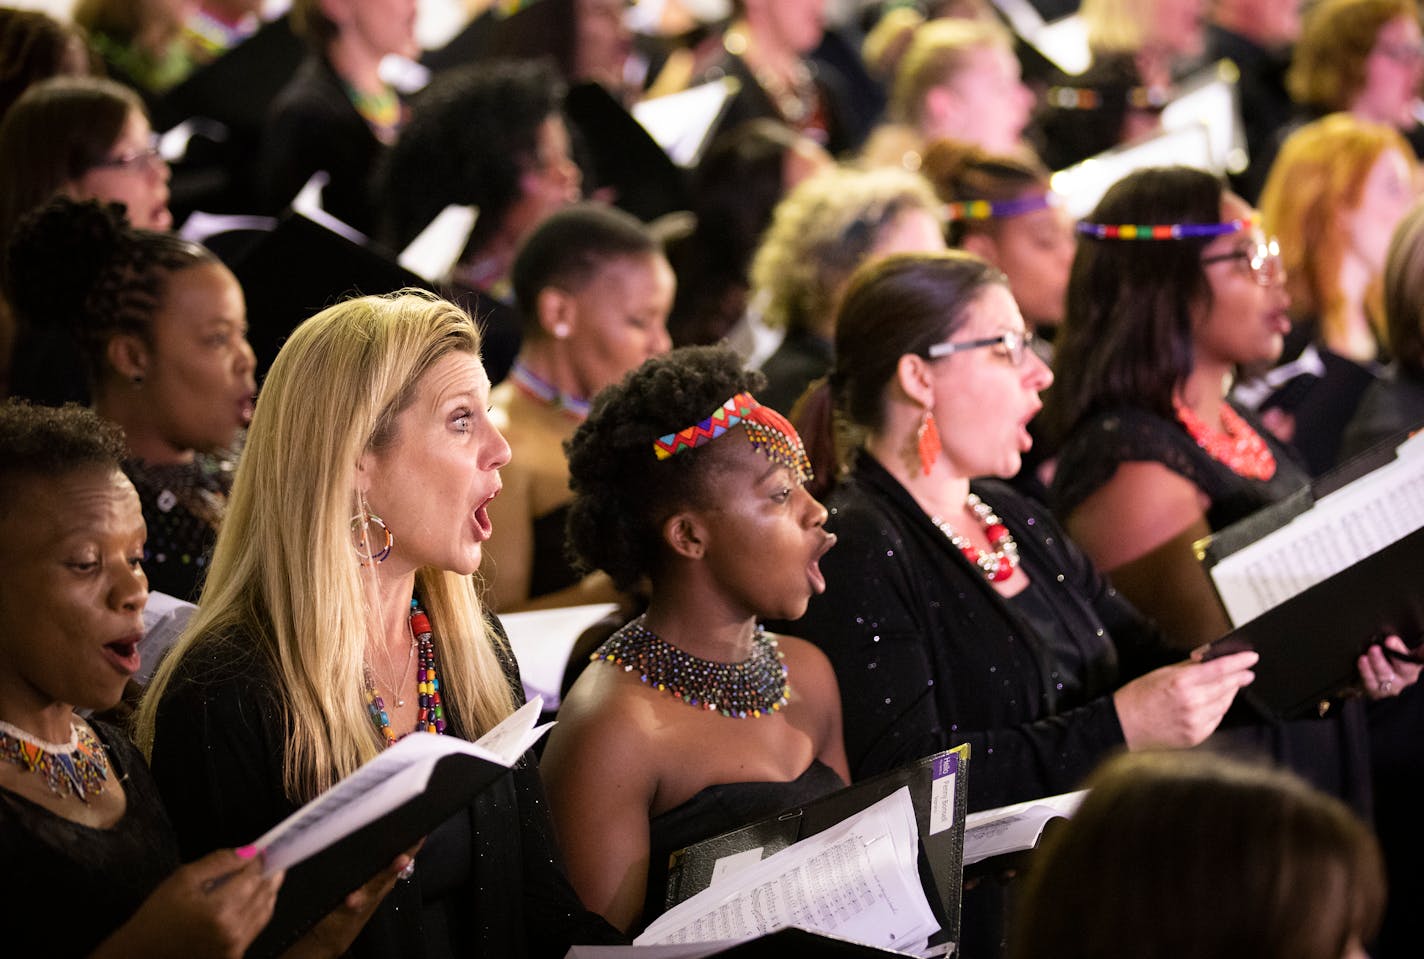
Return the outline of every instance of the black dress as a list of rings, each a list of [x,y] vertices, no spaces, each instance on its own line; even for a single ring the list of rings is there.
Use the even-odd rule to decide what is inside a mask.
[[[157,790],[140,754],[117,728],[91,720],[92,729],[108,749],[112,775],[122,782],[128,804],[123,816],[109,829],[95,829],[75,823],[0,787],[0,898],[11,926],[6,939],[18,951],[20,941],[48,941],[43,955],[87,955],[133,915],[155,887],[179,866],[177,845]]]
[[[643,921],[644,925],[663,912],[667,860],[671,854],[693,844],[745,826],[798,805],[820,798],[845,786],[838,773],[818,760],[814,760],[800,776],[788,782],[744,782],[715,784],[705,788],[683,803],[650,819],[650,865]]]
[[[149,588],[191,602],[197,602],[213,545],[233,479],[234,456],[197,454],[191,464],[153,465],[132,458],[123,462],[123,469],[139,493],[147,531],[142,565],[148,580]]]
[[[860,780],[967,741],[973,747],[969,810],[978,810],[1073,790],[1096,764],[1125,741],[1110,694],[1127,678],[1168,661],[1151,626],[1107,584],[1048,514],[996,480],[972,485],[1011,530],[1036,596],[1005,600],[932,522],[915,500],[871,455],[861,453],[850,477],[829,496],[827,529],[838,534],[838,543],[820,562],[828,587],[811,601],[806,616],[783,629],[816,642],[829,656],[839,681],[848,756],[853,778]]]
[[[1181,425],[1141,409],[1125,408],[1099,415],[1077,429],[1062,447],[1054,483],[1055,509],[1064,517],[1107,481],[1123,462],[1158,462],[1193,483],[1210,500],[1205,519],[1212,531],[1219,530],[1305,487],[1310,482],[1289,451],[1247,415],[1247,419],[1270,447],[1278,468],[1268,482],[1240,476],[1200,448]],[[1281,722],[1263,717],[1238,699],[1209,743],[1214,749],[1248,758],[1270,758],[1296,772],[1318,788],[1352,804],[1366,818],[1371,806],[1367,733],[1363,707],[1358,699],[1344,701],[1322,718]]]
[[[369,236],[377,223],[371,180],[378,161],[386,149],[353,104],[336,72],[323,56],[310,55],[272,104],[263,135],[258,168],[258,190],[263,212],[277,212],[287,206],[316,171],[326,171],[330,177],[322,195],[323,210]]]
[[[409,880],[398,882],[355,941],[350,954],[359,957],[448,957],[469,955],[511,957],[562,957],[573,943],[614,943],[624,941],[609,925],[582,908],[560,865],[536,759],[527,753],[510,773],[432,833],[418,855],[416,872]],[[248,642],[207,639],[191,650],[160,702],[152,759],[155,777],[171,811],[183,854],[189,858],[217,848],[247,844],[299,807],[282,789],[282,764],[288,728],[276,692],[277,678]],[[508,666],[512,687],[518,689],[517,668]]]

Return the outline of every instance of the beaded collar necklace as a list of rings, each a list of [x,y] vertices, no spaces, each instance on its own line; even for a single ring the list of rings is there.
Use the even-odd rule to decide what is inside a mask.
[[[720,663],[698,658],[665,641],[645,626],[645,616],[641,616],[613,634],[589,659],[594,662],[603,661],[622,668],[626,672],[636,672],[643,683],[697,708],[713,711],[732,718],[759,718],[779,710],[786,704],[789,691],[788,672],[776,640],[767,635],[761,625],[756,625],[751,656],[739,663]]]
[[[966,537],[954,530],[948,522],[937,516],[931,517],[931,521],[970,562],[974,564],[989,582],[1002,582],[1010,577],[1019,564],[1019,558],[1017,545],[1010,532],[993,510],[971,491],[966,498],[966,504],[983,527],[992,548],[989,552],[978,549]]]
[[[86,803],[90,795],[102,792],[108,780],[109,764],[105,748],[85,725],[76,721],[71,724],[71,739],[66,743],[49,743],[35,738],[16,726],[0,721],[0,757],[39,774],[40,778],[56,795],[63,796],[67,793]]]
[[[1277,466],[1274,456],[1263,438],[1228,404],[1223,403],[1220,414],[1223,430],[1215,430],[1181,400],[1174,400],[1174,409],[1178,420],[1195,442],[1213,458],[1244,478],[1267,481],[1274,476]]]
[[[410,629],[417,645],[418,715],[414,731],[444,734],[446,727],[435,655],[432,629],[426,613],[420,608],[418,600],[411,599]],[[391,728],[388,714],[383,699],[377,690],[371,669],[368,664],[364,669],[364,681],[369,713],[374,724],[386,740],[387,747],[395,744],[399,738]]]
[[[587,418],[590,407],[590,401],[563,393],[551,383],[536,374],[521,362],[516,360],[509,372],[508,378],[518,390],[533,400],[552,406],[576,421],[581,421]]]

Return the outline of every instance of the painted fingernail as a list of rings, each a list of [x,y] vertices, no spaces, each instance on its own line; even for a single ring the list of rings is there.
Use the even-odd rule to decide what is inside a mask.
[[[253,858],[258,854],[258,848],[254,845],[248,845],[235,849],[234,851],[238,858],[245,860],[249,860]]]

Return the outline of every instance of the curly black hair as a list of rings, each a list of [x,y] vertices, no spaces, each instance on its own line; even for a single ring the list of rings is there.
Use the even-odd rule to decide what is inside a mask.
[[[385,243],[401,250],[449,204],[478,206],[480,212],[466,249],[478,249],[497,233],[510,207],[521,197],[520,177],[536,160],[538,129],[549,116],[561,115],[566,87],[548,62],[495,62],[468,65],[438,76],[413,103],[411,118],[377,172],[378,194],[382,199],[380,230]]]
[[[699,503],[705,495],[704,481],[715,458],[715,443],[659,460],[654,453],[654,440],[703,420],[737,392],[757,390],[764,381],[759,372],[745,370],[735,353],[722,347],[686,347],[650,360],[596,396],[589,416],[565,445],[574,497],[568,516],[567,539],[572,558],[584,570],[602,569],[621,590],[632,590],[644,576],[655,572],[659,551],[661,522],[682,506]]]
[[[73,404],[57,407],[34,405],[22,400],[12,399],[0,404],[0,504],[17,504],[15,487],[22,480],[36,478],[50,479],[88,468],[118,468],[126,453],[122,430],[87,408]]]
[[[53,335],[63,337],[78,352],[92,389],[102,380],[108,341],[118,334],[134,334],[150,342],[151,319],[160,304],[170,274],[191,266],[218,261],[206,248],[169,233],[131,229],[121,204],[73,200],[62,196],[22,218],[9,248],[7,269],[11,280],[11,302],[20,320],[20,342]]]

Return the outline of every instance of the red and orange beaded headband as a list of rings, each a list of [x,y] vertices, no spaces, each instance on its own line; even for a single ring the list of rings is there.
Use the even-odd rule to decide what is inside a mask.
[[[802,441],[794,426],[778,412],[759,403],[750,393],[742,392],[730,398],[709,416],[693,426],[660,437],[652,443],[657,460],[665,460],[679,453],[700,447],[723,435],[735,426],[742,425],[752,445],[774,463],[787,467],[801,483],[808,482],[814,475]]]

